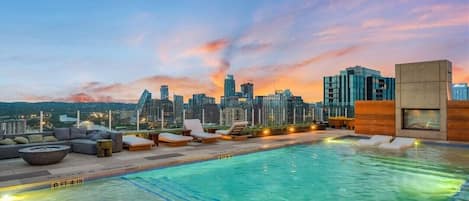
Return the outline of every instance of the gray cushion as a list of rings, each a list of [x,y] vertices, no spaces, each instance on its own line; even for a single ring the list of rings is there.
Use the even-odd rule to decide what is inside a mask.
[[[57,139],[60,140],[69,140],[70,138],[70,129],[68,128],[55,128],[54,130],[54,134]]]
[[[73,139],[75,140],[71,140],[73,152],[79,153],[90,154],[96,154],[97,152],[96,146],[96,142],[88,139]]]
[[[88,135],[88,139],[96,141],[96,140],[103,139],[108,139],[110,138],[110,134],[105,131],[96,131]]]
[[[82,128],[77,128],[74,127],[70,128],[70,138],[73,139],[83,139],[87,137],[86,133],[86,129]]]

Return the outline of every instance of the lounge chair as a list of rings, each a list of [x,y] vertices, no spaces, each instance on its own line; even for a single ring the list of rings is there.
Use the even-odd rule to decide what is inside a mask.
[[[185,120],[184,121],[184,128],[188,130],[191,130],[191,134],[190,135],[197,139],[201,140],[204,143],[209,143],[216,142],[221,136],[217,134],[212,134],[204,132],[204,131],[201,124],[199,119],[187,119]]]
[[[413,147],[416,140],[415,138],[407,138],[401,137],[397,137],[390,143],[385,143],[378,146],[380,149],[397,150],[407,149],[408,148]]]
[[[187,143],[193,140],[193,137],[189,136],[175,135],[177,134],[167,133],[160,133],[158,137],[158,140],[161,142],[165,142],[170,146],[182,146],[187,145]]]
[[[154,142],[151,140],[146,139],[134,136],[123,136],[123,142],[124,148],[128,148],[129,151],[150,150],[154,145]]]
[[[388,143],[392,140],[392,136],[377,135],[373,135],[370,139],[364,139],[358,140],[357,145],[360,146],[377,146],[384,143]]]
[[[217,130],[216,133],[217,134],[221,135],[223,139],[243,140],[247,139],[247,136],[241,136],[241,131],[245,128],[247,127],[248,123],[247,121],[244,121],[240,122],[234,122],[231,127],[227,130]]]

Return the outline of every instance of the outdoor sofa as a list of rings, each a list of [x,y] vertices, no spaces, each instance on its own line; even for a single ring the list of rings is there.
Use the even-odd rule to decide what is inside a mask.
[[[96,130],[88,130],[80,128],[57,128],[50,132],[36,133],[30,134],[8,135],[4,135],[0,137],[0,159],[16,158],[20,156],[18,152],[19,149],[36,146],[53,145],[67,145],[71,147],[70,151],[73,152],[94,155],[97,153],[96,140],[101,139],[112,139],[112,152],[122,152],[122,133]],[[10,142],[15,140],[15,144],[9,144],[5,145],[5,142]],[[16,142],[15,139],[22,142]],[[26,137],[26,143],[23,143]],[[9,139],[11,140],[4,140]]]

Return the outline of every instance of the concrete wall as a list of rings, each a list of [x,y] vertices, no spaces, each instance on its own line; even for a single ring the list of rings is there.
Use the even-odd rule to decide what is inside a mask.
[[[396,82],[396,101],[395,116],[396,122],[395,126],[396,130],[396,136],[436,139],[447,140],[447,101],[451,98],[452,68],[451,62],[444,60],[440,60],[438,61],[433,61],[413,63],[399,64],[395,64]],[[422,130],[402,129],[402,122],[403,117],[402,113],[403,109],[440,109],[440,131]]]

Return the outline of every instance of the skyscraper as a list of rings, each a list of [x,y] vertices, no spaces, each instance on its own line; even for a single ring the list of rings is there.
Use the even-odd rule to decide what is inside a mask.
[[[201,119],[202,119],[202,110],[206,104],[215,104],[215,98],[206,96],[206,94],[202,93],[200,94],[193,94],[193,95],[192,99],[189,100],[190,108],[192,116],[192,118]]]
[[[183,113],[184,107],[183,96],[178,95],[174,95],[173,97],[174,107],[174,114],[175,122],[177,126],[182,126],[183,120]]]
[[[354,117],[354,105],[356,100],[394,100],[395,96],[395,78],[390,78],[382,77],[379,71],[359,66],[347,68],[341,71],[339,75],[329,76],[325,76],[323,79],[324,95],[324,105],[330,116],[345,116],[346,113],[348,117]]]
[[[160,89],[161,99],[162,100],[168,100],[169,96],[169,94],[168,85],[161,85]]]
[[[241,85],[241,89],[242,95],[243,97],[249,99],[247,100],[252,100],[254,96],[253,91],[254,90],[253,87],[253,83],[247,82],[249,83],[245,83]]]
[[[142,114],[142,111],[146,103],[150,102],[152,98],[152,93],[150,93],[146,88],[142,93],[142,95],[140,97],[136,107],[136,110]]]
[[[455,100],[469,100],[469,88],[467,83],[457,83],[452,85],[452,99]]]
[[[235,81],[233,75],[229,74],[228,74],[225,79],[224,82],[224,97],[226,98],[230,97],[235,96]]]

